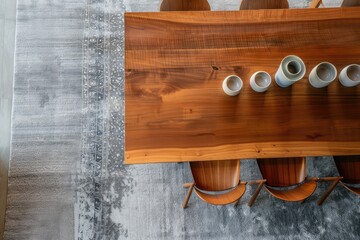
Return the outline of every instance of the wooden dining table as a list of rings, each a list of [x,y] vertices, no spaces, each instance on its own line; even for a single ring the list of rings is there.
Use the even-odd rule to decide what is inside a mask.
[[[161,12],[125,13],[125,164],[198,161],[257,158],[345,155],[360,155],[360,86],[352,87],[343,87],[338,79],[327,87],[318,89],[311,86],[308,79],[310,70],[321,62],[330,62],[336,66],[338,73],[348,64],[360,64],[360,8],[325,8],[321,9],[298,9],[197,12]],[[306,64],[306,73],[304,78],[290,87],[284,88],[277,86],[274,77],[282,59],[288,55],[298,55]],[[258,93],[252,90],[249,83],[250,76],[255,72],[260,70],[269,72],[273,80],[270,89],[264,93]],[[222,91],[222,81],[229,75],[237,75],[242,79],[244,85],[239,95],[231,98]]]

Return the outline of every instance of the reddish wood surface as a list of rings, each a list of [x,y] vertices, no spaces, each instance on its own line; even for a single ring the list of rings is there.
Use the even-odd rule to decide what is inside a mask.
[[[360,182],[360,156],[335,156],[334,159],[338,170],[341,177],[342,176],[343,177],[342,182],[353,184],[359,184]]]
[[[317,185],[315,181],[310,181],[304,182],[306,175],[306,158],[278,158],[274,159],[258,159],[257,162],[261,173],[263,178],[267,180],[266,183],[266,187],[267,191],[275,197],[285,201],[302,201],[310,196],[315,190]],[[281,187],[287,187],[294,186],[297,185],[296,187],[289,189],[285,188],[281,190]],[[271,187],[277,187],[275,189]]]
[[[240,160],[228,160],[226,161],[212,161],[194,162],[190,162],[190,165],[195,184],[196,187],[202,190],[209,191],[221,191],[229,189],[234,187],[238,185],[240,180]]]
[[[230,191],[224,193],[218,194],[210,194],[202,192],[196,189],[194,189],[195,193],[204,201],[210,204],[217,205],[224,205],[234,203],[240,199],[244,193],[246,189],[246,185],[244,184],[240,184]]]
[[[309,8],[317,8],[321,5],[322,1],[323,0],[312,0],[310,3]]]
[[[307,77],[311,69],[320,62],[328,61],[334,64],[339,72],[345,66],[351,63],[360,63],[360,8],[339,8],[329,9],[252,10],[229,12],[173,12],[151,13],[125,13],[125,63],[126,67],[125,100],[126,107],[125,114],[125,163],[137,163],[199,161],[244,158],[262,158],[360,154],[360,87],[348,88],[342,87],[338,80],[325,89],[314,89],[308,82]],[[268,71],[273,78],[282,58],[290,54],[298,55],[303,59],[307,67],[307,73],[303,79],[289,88],[279,88],[274,82],[268,92],[261,94],[253,92],[249,85],[249,79],[252,73],[259,70]],[[222,92],[221,85],[224,78],[234,73],[243,79],[244,88],[238,97],[229,97]]]
[[[240,184],[240,160],[227,160],[225,161],[212,161],[190,162],[190,166],[194,181],[195,185],[194,191],[201,199],[210,204],[219,205],[224,205],[228,204],[233,203],[240,199],[244,193],[246,189],[246,184]],[[205,193],[202,191],[212,191],[212,194]],[[227,192],[222,192],[221,191],[232,189]],[[215,193],[220,191],[220,193]]]
[[[285,190],[274,189],[267,187],[266,188],[266,189],[269,193],[275,197],[284,201],[295,202],[302,201],[306,199],[312,195],[316,189],[317,185],[318,184],[314,181],[309,181],[311,182],[306,182],[293,189]]]
[[[160,11],[208,11],[210,10],[210,6],[207,0],[163,0],[160,6]]]
[[[289,8],[289,5],[287,0],[242,0],[240,7],[240,10],[244,10],[261,9],[285,9]]]
[[[298,184],[304,181],[306,177],[306,158],[281,158],[279,159],[258,159],[257,162],[261,173],[263,178],[267,180],[266,185],[274,187],[286,187]]]
[[[360,0],[343,0],[342,5],[340,6],[345,7],[356,7],[360,6]]]

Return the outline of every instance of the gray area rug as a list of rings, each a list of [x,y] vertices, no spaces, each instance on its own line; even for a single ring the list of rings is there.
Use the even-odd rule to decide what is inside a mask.
[[[360,239],[360,198],[338,186],[321,208],[315,202],[328,185],[321,182],[314,195],[303,204],[282,202],[269,196],[268,192],[262,191],[253,207],[249,208],[246,203],[256,188],[249,186],[238,207],[226,206],[221,207],[208,205],[193,195],[190,200],[188,209],[184,210],[180,207],[187,191],[180,186],[192,179],[187,164],[123,165],[124,115],[124,54],[123,11],[157,11],[160,1],[106,0],[66,0],[59,2],[48,0],[29,1],[18,0],[16,66],[14,96],[13,134],[5,239],[105,239],[284,239]],[[337,174],[332,157],[308,158],[308,174],[312,176],[332,176]],[[254,160],[244,160],[242,164],[242,179],[259,179],[260,174]],[[234,0],[222,2],[211,0],[212,9],[223,10],[237,10],[240,3]],[[291,7],[305,7],[308,1],[291,1]],[[326,7],[339,3],[323,0]]]
[[[81,154],[82,114],[82,71],[83,13],[84,1],[70,0],[58,2],[54,1],[26,1],[18,0],[17,12],[16,54],[12,128],[12,150],[10,166],[8,193],[8,203],[4,239],[73,239],[74,233],[74,178],[76,174],[76,166]]]

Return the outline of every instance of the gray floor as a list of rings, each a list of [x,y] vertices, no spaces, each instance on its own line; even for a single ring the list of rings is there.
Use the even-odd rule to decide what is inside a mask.
[[[11,131],[11,119],[12,107],[14,60],[15,36],[16,0],[0,0],[0,240],[2,237],[4,227],[6,203],[8,176],[10,153]]]
[[[54,1],[23,1],[19,0],[17,8],[16,58],[12,128],[12,151],[9,178],[8,204],[5,229],[5,239],[73,239],[75,222],[74,217],[75,192],[74,179],[76,175],[76,165],[81,156],[82,76],[83,9],[85,3],[77,0],[53,2]]]
[[[207,205],[194,196],[190,199],[189,208],[184,211],[180,206],[186,191],[180,187],[183,182],[191,180],[187,164],[164,164],[123,166],[123,140],[124,125],[123,118],[124,58],[123,11],[157,11],[160,3],[154,0],[81,0],[66,0],[59,2],[48,0],[29,1],[19,0],[18,5],[13,127],[12,154],[9,181],[8,207],[6,220],[5,239],[207,239],[360,239],[360,199],[339,186],[321,208],[316,205],[316,200],[328,185],[321,183],[315,194],[303,204],[287,203],[272,198],[263,190],[252,209],[245,205],[254,189],[250,186],[237,209],[230,206],[219,207]],[[308,175],[317,176],[337,175],[332,158],[308,158]],[[254,160],[245,160],[242,165],[242,175],[244,179],[255,179],[260,177]],[[214,10],[238,10],[240,2],[233,0],[223,2],[212,0],[211,5]],[[290,2],[292,7],[305,7],[308,1],[294,1]],[[324,1],[325,6],[337,6],[340,1]]]

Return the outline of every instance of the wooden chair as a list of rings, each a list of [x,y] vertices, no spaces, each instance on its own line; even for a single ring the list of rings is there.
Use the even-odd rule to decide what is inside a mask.
[[[360,195],[360,185],[356,186],[353,186],[353,184],[360,184],[360,156],[334,156],[335,163],[339,173],[343,178],[340,182],[345,188],[354,193],[358,195]]]
[[[258,166],[263,177],[267,179],[265,187],[268,192],[275,197],[282,200],[287,201],[293,202],[298,201],[302,202],[312,195],[316,188],[317,184],[315,180],[306,178],[306,158],[279,158],[277,159],[257,159]]]
[[[287,0],[243,0],[240,6],[240,10],[263,9],[285,9],[289,8],[289,5]]]
[[[263,159],[256,159],[262,176],[267,180],[265,187],[268,192],[275,197],[282,200],[292,202],[303,202],[315,192],[317,185],[317,181],[332,181],[333,183],[321,197],[318,201],[318,205],[322,204],[332,191],[340,180],[342,177],[306,178],[306,158],[302,157],[298,157],[296,158],[285,158]]]
[[[360,6],[360,0],[343,0],[341,7],[353,7]]]
[[[210,6],[207,0],[163,0],[163,1],[160,7],[160,11],[208,11],[210,10]]]
[[[353,7],[360,6],[360,0],[343,0],[343,3],[342,1],[341,7]],[[310,3],[309,8],[318,8],[322,2],[322,0],[314,0]]]
[[[182,186],[189,188],[188,192],[183,203],[183,208],[186,208],[193,189],[199,198],[208,203],[214,205],[225,205],[234,203],[235,207],[246,190],[246,186],[247,182],[240,181],[240,160],[225,160],[223,161],[212,161],[190,162],[190,166],[194,181],[193,183],[186,183]],[[253,204],[265,181],[265,180],[250,181],[249,184],[259,184],[259,186],[250,200],[248,205]]]

